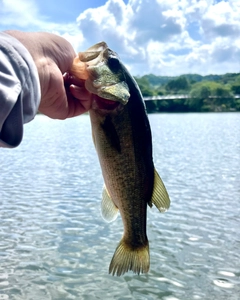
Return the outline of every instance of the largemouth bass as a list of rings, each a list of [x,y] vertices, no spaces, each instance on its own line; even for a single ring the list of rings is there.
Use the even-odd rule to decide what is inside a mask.
[[[152,140],[150,126],[141,92],[136,82],[122,63],[115,52],[109,49],[107,45],[103,42],[93,46],[86,51],[79,54],[75,60],[71,72],[78,77],[86,80],[85,86],[93,95],[93,103],[90,112],[93,139],[99,159],[105,184],[103,190],[101,207],[103,218],[110,222],[115,219],[119,210],[124,226],[123,236],[117,247],[109,267],[109,273],[119,276],[130,270],[138,274],[148,272],[150,264],[149,245],[146,231],[147,207],[153,204],[158,208],[160,212],[164,212],[170,207],[170,199],[163,183],[154,166],[152,155]]]

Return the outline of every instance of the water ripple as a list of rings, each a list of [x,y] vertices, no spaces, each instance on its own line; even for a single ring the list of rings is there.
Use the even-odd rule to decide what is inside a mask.
[[[128,273],[120,278],[108,276],[108,266],[117,245],[122,235],[123,227],[120,217],[113,223],[106,223],[102,220],[100,212],[101,192],[103,183],[95,151],[91,140],[90,125],[88,115],[63,122],[53,120],[40,116],[25,127],[25,137],[23,143],[15,150],[0,149],[0,165],[1,169],[0,196],[0,299],[49,300],[88,299],[156,299],[173,300],[204,299],[237,300],[240,294],[240,235],[239,231],[240,195],[240,114],[225,114],[173,114],[151,115],[150,119],[153,131],[155,165],[167,186],[172,202],[170,210],[165,214],[160,214],[156,208],[149,209],[148,218],[148,235],[150,244],[151,264],[150,273],[139,276]]]

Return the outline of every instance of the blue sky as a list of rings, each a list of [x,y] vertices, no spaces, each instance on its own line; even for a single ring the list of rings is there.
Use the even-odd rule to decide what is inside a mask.
[[[62,23],[75,21],[79,14],[89,8],[96,8],[101,6],[105,4],[107,0],[60,0],[56,1],[44,0],[38,0],[40,1],[35,1],[39,9],[39,14],[44,15],[53,21]],[[123,2],[127,3],[127,1]]]
[[[234,0],[106,0],[60,0],[56,1],[36,0],[0,0],[0,30],[15,29],[26,31],[49,31],[62,36],[71,42],[76,52],[81,51],[102,40],[106,41],[110,48],[117,52],[124,63],[129,69],[133,75],[142,75],[152,73],[159,75],[177,75],[189,73],[210,74],[223,74],[227,72],[240,72],[240,0]]]

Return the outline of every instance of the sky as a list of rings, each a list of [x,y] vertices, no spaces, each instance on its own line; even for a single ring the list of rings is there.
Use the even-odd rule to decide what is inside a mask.
[[[203,75],[214,74],[224,74],[228,72],[240,72],[240,0],[98,0],[60,0],[56,1],[44,0],[0,0],[0,30],[13,29],[25,31],[48,31],[59,35],[67,39],[72,45],[76,52],[84,51],[89,47],[100,41],[105,41],[111,49],[118,53],[122,61],[134,76],[140,76],[151,73],[156,75],[175,76],[190,73],[195,73]]]

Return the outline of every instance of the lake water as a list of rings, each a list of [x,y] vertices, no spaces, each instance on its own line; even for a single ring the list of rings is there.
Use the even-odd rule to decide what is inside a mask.
[[[114,223],[105,223],[100,214],[101,193],[103,182],[99,165],[91,138],[90,121],[87,115],[64,121],[55,121],[39,115],[35,120],[25,126],[24,140],[17,149],[0,149],[0,299],[34,300],[107,299],[148,299],[181,300],[201,299],[234,300],[240,299],[240,113],[235,113],[207,114],[155,114],[149,116],[152,128],[155,165],[167,188],[172,202],[169,211],[161,215],[156,208],[148,209],[148,234],[150,246],[151,266],[148,274],[138,276],[130,272],[121,277],[108,276],[108,267],[123,230],[122,222],[120,216]]]

